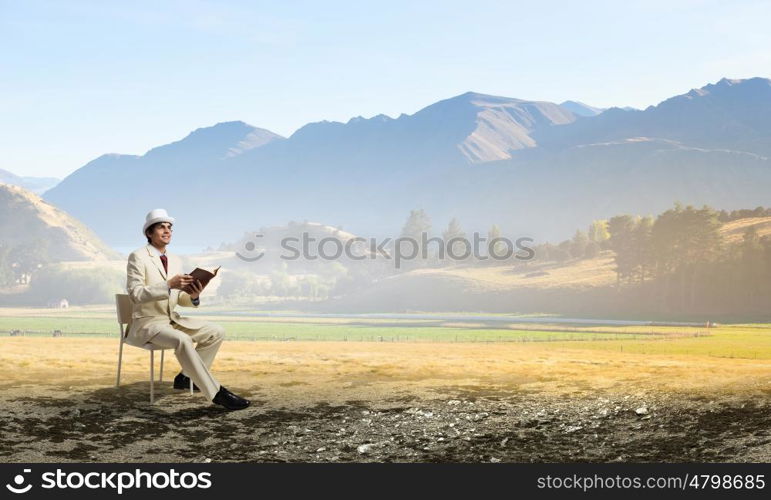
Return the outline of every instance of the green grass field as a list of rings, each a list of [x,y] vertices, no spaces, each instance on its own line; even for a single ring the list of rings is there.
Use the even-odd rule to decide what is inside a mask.
[[[633,341],[620,340],[616,342],[590,342],[582,343],[581,348],[611,351],[615,350],[632,353],[653,354],[697,355],[726,358],[771,359],[771,328],[757,328],[751,325],[725,326],[709,329],[709,336],[693,337],[686,336],[675,338],[654,339],[648,338],[638,338]],[[557,342],[554,346],[571,347],[565,343]]]
[[[613,339],[621,335],[627,338],[644,338],[641,334],[608,332],[588,333],[578,331],[564,332],[560,331],[427,326],[423,327],[409,326],[373,326],[367,325],[296,323],[287,321],[244,321],[218,318],[213,320],[225,327],[228,337],[235,340],[260,340],[395,341],[460,341],[467,342],[514,341],[575,341]],[[5,333],[15,329],[23,331],[25,335],[51,335],[54,330],[60,330],[66,335],[92,335],[115,336],[119,330],[117,322],[102,318],[34,317],[1,317],[0,330]]]
[[[207,320],[215,321],[225,327],[228,338],[232,340],[277,340],[400,342],[548,342],[555,348],[581,349],[649,354],[688,354],[728,358],[771,359],[771,325],[764,324],[725,325],[715,328],[628,326],[619,327],[607,326],[586,326],[503,324],[487,325],[454,323],[449,326],[441,322],[373,319],[339,320],[327,318],[274,318],[255,320],[242,318],[207,316]],[[118,330],[117,321],[104,311],[79,311],[72,314],[57,313],[50,316],[0,316],[0,335],[8,335],[11,330],[22,330],[26,336],[50,336],[54,330],[61,330],[65,336],[93,336],[116,337]]]

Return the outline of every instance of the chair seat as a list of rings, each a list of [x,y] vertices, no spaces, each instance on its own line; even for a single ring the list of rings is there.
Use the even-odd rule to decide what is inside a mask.
[[[134,339],[129,337],[126,334],[129,328],[131,317],[131,303],[128,295],[124,294],[115,294],[118,321],[120,330],[117,377],[116,380],[116,387],[120,386],[120,381],[123,350],[124,343],[145,350],[150,351],[150,403],[154,403],[154,351],[161,351],[160,381],[163,381],[163,369],[164,351],[172,347],[162,347],[149,343],[139,343]],[[193,381],[190,379],[190,395],[194,393]],[[126,325],[126,329],[124,331],[124,325]]]
[[[124,339],[124,343],[129,345],[150,351],[157,351],[167,349],[171,349],[170,347],[166,347],[166,348],[149,343],[138,343],[132,342],[127,338]]]
[[[155,345],[147,343],[140,346],[143,349],[154,351],[169,349],[172,349],[169,347],[162,347]]]

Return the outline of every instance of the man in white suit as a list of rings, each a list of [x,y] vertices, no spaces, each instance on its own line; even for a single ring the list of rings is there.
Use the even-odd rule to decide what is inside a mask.
[[[133,305],[131,323],[128,329],[126,341],[134,346],[148,343],[167,348],[173,348],[183,371],[175,378],[173,386],[177,389],[189,388],[190,379],[194,384],[194,390],[201,391],[207,399],[230,410],[247,408],[251,402],[230,392],[216,380],[209,370],[224,337],[224,329],[218,325],[182,316],[174,310],[176,305],[198,308],[202,286],[189,275],[183,273],[180,257],[166,251],[166,246],[170,243],[174,219],[163,209],[156,209],[148,212],[143,228],[148,244],[136,250],[129,255],[127,267],[127,291]]]

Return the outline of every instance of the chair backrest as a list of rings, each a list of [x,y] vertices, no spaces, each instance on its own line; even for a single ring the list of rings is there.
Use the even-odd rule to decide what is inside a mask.
[[[118,324],[127,324],[130,322],[132,311],[132,304],[128,295],[126,294],[116,294],[115,296]]]

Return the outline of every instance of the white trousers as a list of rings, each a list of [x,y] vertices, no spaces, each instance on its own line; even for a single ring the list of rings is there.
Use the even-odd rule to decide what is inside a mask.
[[[169,324],[155,323],[147,326],[156,330],[148,343],[161,347],[174,349],[175,355],[182,368],[182,373],[190,378],[196,386],[200,388],[202,394],[208,401],[212,400],[221,387],[209,370],[224,339],[224,328],[214,323],[204,323],[202,327],[195,329],[190,329],[173,322]]]

